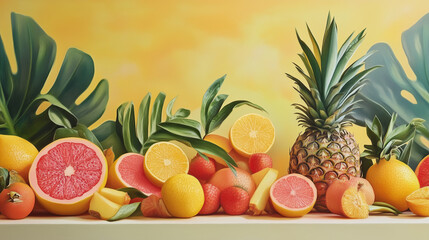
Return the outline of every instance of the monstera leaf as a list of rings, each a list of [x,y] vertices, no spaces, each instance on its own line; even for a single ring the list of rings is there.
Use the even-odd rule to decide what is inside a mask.
[[[47,93],[41,93],[54,62],[56,51],[56,45],[53,39],[49,37],[35,21],[29,17],[13,13],[11,15],[14,46],[17,66],[17,72],[13,73],[1,39],[0,40],[0,134],[11,134],[20,136],[27,139],[40,149],[40,148],[52,141],[56,129],[63,126],[72,128],[79,124],[90,127],[104,112],[108,99],[108,80],[102,80],[91,94],[78,105],[75,100],[87,89],[91,82],[94,74],[94,64],[92,58],[87,54],[79,50],[72,48],[68,50],[57,77],[53,85]],[[48,103],[48,108],[40,113],[36,113],[43,102]]]
[[[369,51],[374,53],[366,60],[366,69],[376,66],[383,66],[368,75],[369,82],[361,89],[358,97],[362,100],[360,109],[354,112],[354,117],[358,125],[365,126],[365,123],[370,123],[375,115],[379,118],[385,132],[386,131],[392,114],[397,112],[397,125],[407,124],[414,118],[429,119],[429,14],[427,14],[413,26],[402,34],[402,44],[410,66],[417,78],[411,80],[407,75],[390,47],[385,43],[379,43],[374,45]],[[425,128],[419,130],[412,149],[409,164],[414,170],[422,158],[429,153],[428,148],[422,143],[422,137],[429,138],[429,133],[427,129],[429,126],[429,120],[424,123]]]

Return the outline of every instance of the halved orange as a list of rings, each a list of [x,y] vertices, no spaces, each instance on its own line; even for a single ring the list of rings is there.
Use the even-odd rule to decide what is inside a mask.
[[[189,162],[187,157],[183,150],[175,144],[167,142],[158,142],[149,148],[145,155],[144,167],[144,171],[147,177],[151,182],[160,187],[164,184],[165,181],[171,177],[181,173],[188,173],[189,167]]]
[[[232,145],[236,152],[245,157],[249,157],[255,153],[264,153],[268,152],[274,143],[275,137],[275,132],[274,127],[271,121],[266,117],[257,114],[248,114],[241,117],[234,123],[230,130],[230,140]]]
[[[408,195],[406,199],[409,209],[415,214],[420,216],[429,217],[429,186],[426,186],[415,191],[409,195]]]

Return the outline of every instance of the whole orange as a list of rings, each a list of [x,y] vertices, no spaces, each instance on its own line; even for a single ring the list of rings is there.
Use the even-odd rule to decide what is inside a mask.
[[[35,146],[26,140],[20,137],[11,135],[0,135],[0,166],[9,170],[14,170],[18,172],[27,182],[28,178],[28,173],[31,166],[34,160],[38,153],[38,151]]]
[[[419,182],[413,170],[409,166],[393,157],[389,160],[382,159],[377,163],[370,167],[367,173],[366,178],[373,187],[375,195],[375,201],[379,201],[388,203],[394,206],[400,211],[404,211],[408,209],[406,198],[411,193],[420,188]]]

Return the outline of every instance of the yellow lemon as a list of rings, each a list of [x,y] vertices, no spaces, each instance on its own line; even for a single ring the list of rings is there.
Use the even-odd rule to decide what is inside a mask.
[[[34,145],[26,140],[20,137],[11,135],[0,135],[0,166],[9,170],[14,170],[18,172],[27,182],[28,178],[28,172],[34,160],[38,153],[38,151]]]
[[[143,165],[145,174],[151,182],[157,186],[161,187],[167,179],[175,175],[182,173],[188,173],[189,167],[189,161],[186,155],[182,149],[176,145],[172,143],[166,142],[158,142],[149,148],[145,155],[145,159]]]
[[[176,217],[187,218],[192,217],[198,214],[202,207],[204,203],[204,194],[203,189],[199,181],[194,177],[190,175],[186,174],[178,174],[168,179],[164,184],[161,191],[163,201],[168,211],[172,216]]]
[[[248,114],[239,118],[233,125],[230,130],[230,140],[233,147],[239,154],[245,157],[249,157],[255,153],[264,153],[268,152],[274,143],[275,137],[275,132],[274,127],[271,121],[266,117],[256,114]]]
[[[394,206],[400,211],[404,211],[408,209],[406,198],[411,193],[420,188],[419,182],[413,170],[409,166],[393,157],[389,161],[382,159],[376,164],[370,167],[367,173],[366,178],[370,183],[374,190],[375,196],[375,200],[388,203]]]

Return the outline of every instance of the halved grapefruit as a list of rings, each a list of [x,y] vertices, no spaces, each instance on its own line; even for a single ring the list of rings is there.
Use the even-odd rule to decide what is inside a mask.
[[[108,178],[107,185],[112,188],[118,188],[131,187],[135,188],[139,190],[147,195],[151,195],[153,194],[161,198],[161,188],[156,186],[148,180],[145,174],[143,166],[144,162],[144,156],[136,153],[127,153],[122,155],[113,163],[109,169],[109,174]]]
[[[61,215],[78,215],[88,211],[90,200],[93,194],[105,186],[107,179],[107,162],[103,153],[96,145],[87,140],[78,138],[64,138],[53,142],[42,149],[35,159],[29,171],[29,182],[34,191],[39,202],[46,210],[54,214]]]
[[[416,174],[420,184],[420,188],[421,187],[429,186],[429,155],[428,155],[421,160],[417,167],[415,171],[415,175]]]
[[[275,210],[280,214],[287,217],[300,217],[306,214],[311,211],[316,201],[317,197],[317,190],[314,184],[311,180],[304,176],[299,174],[289,174],[277,180],[271,187],[270,191],[270,195],[271,201]]]

